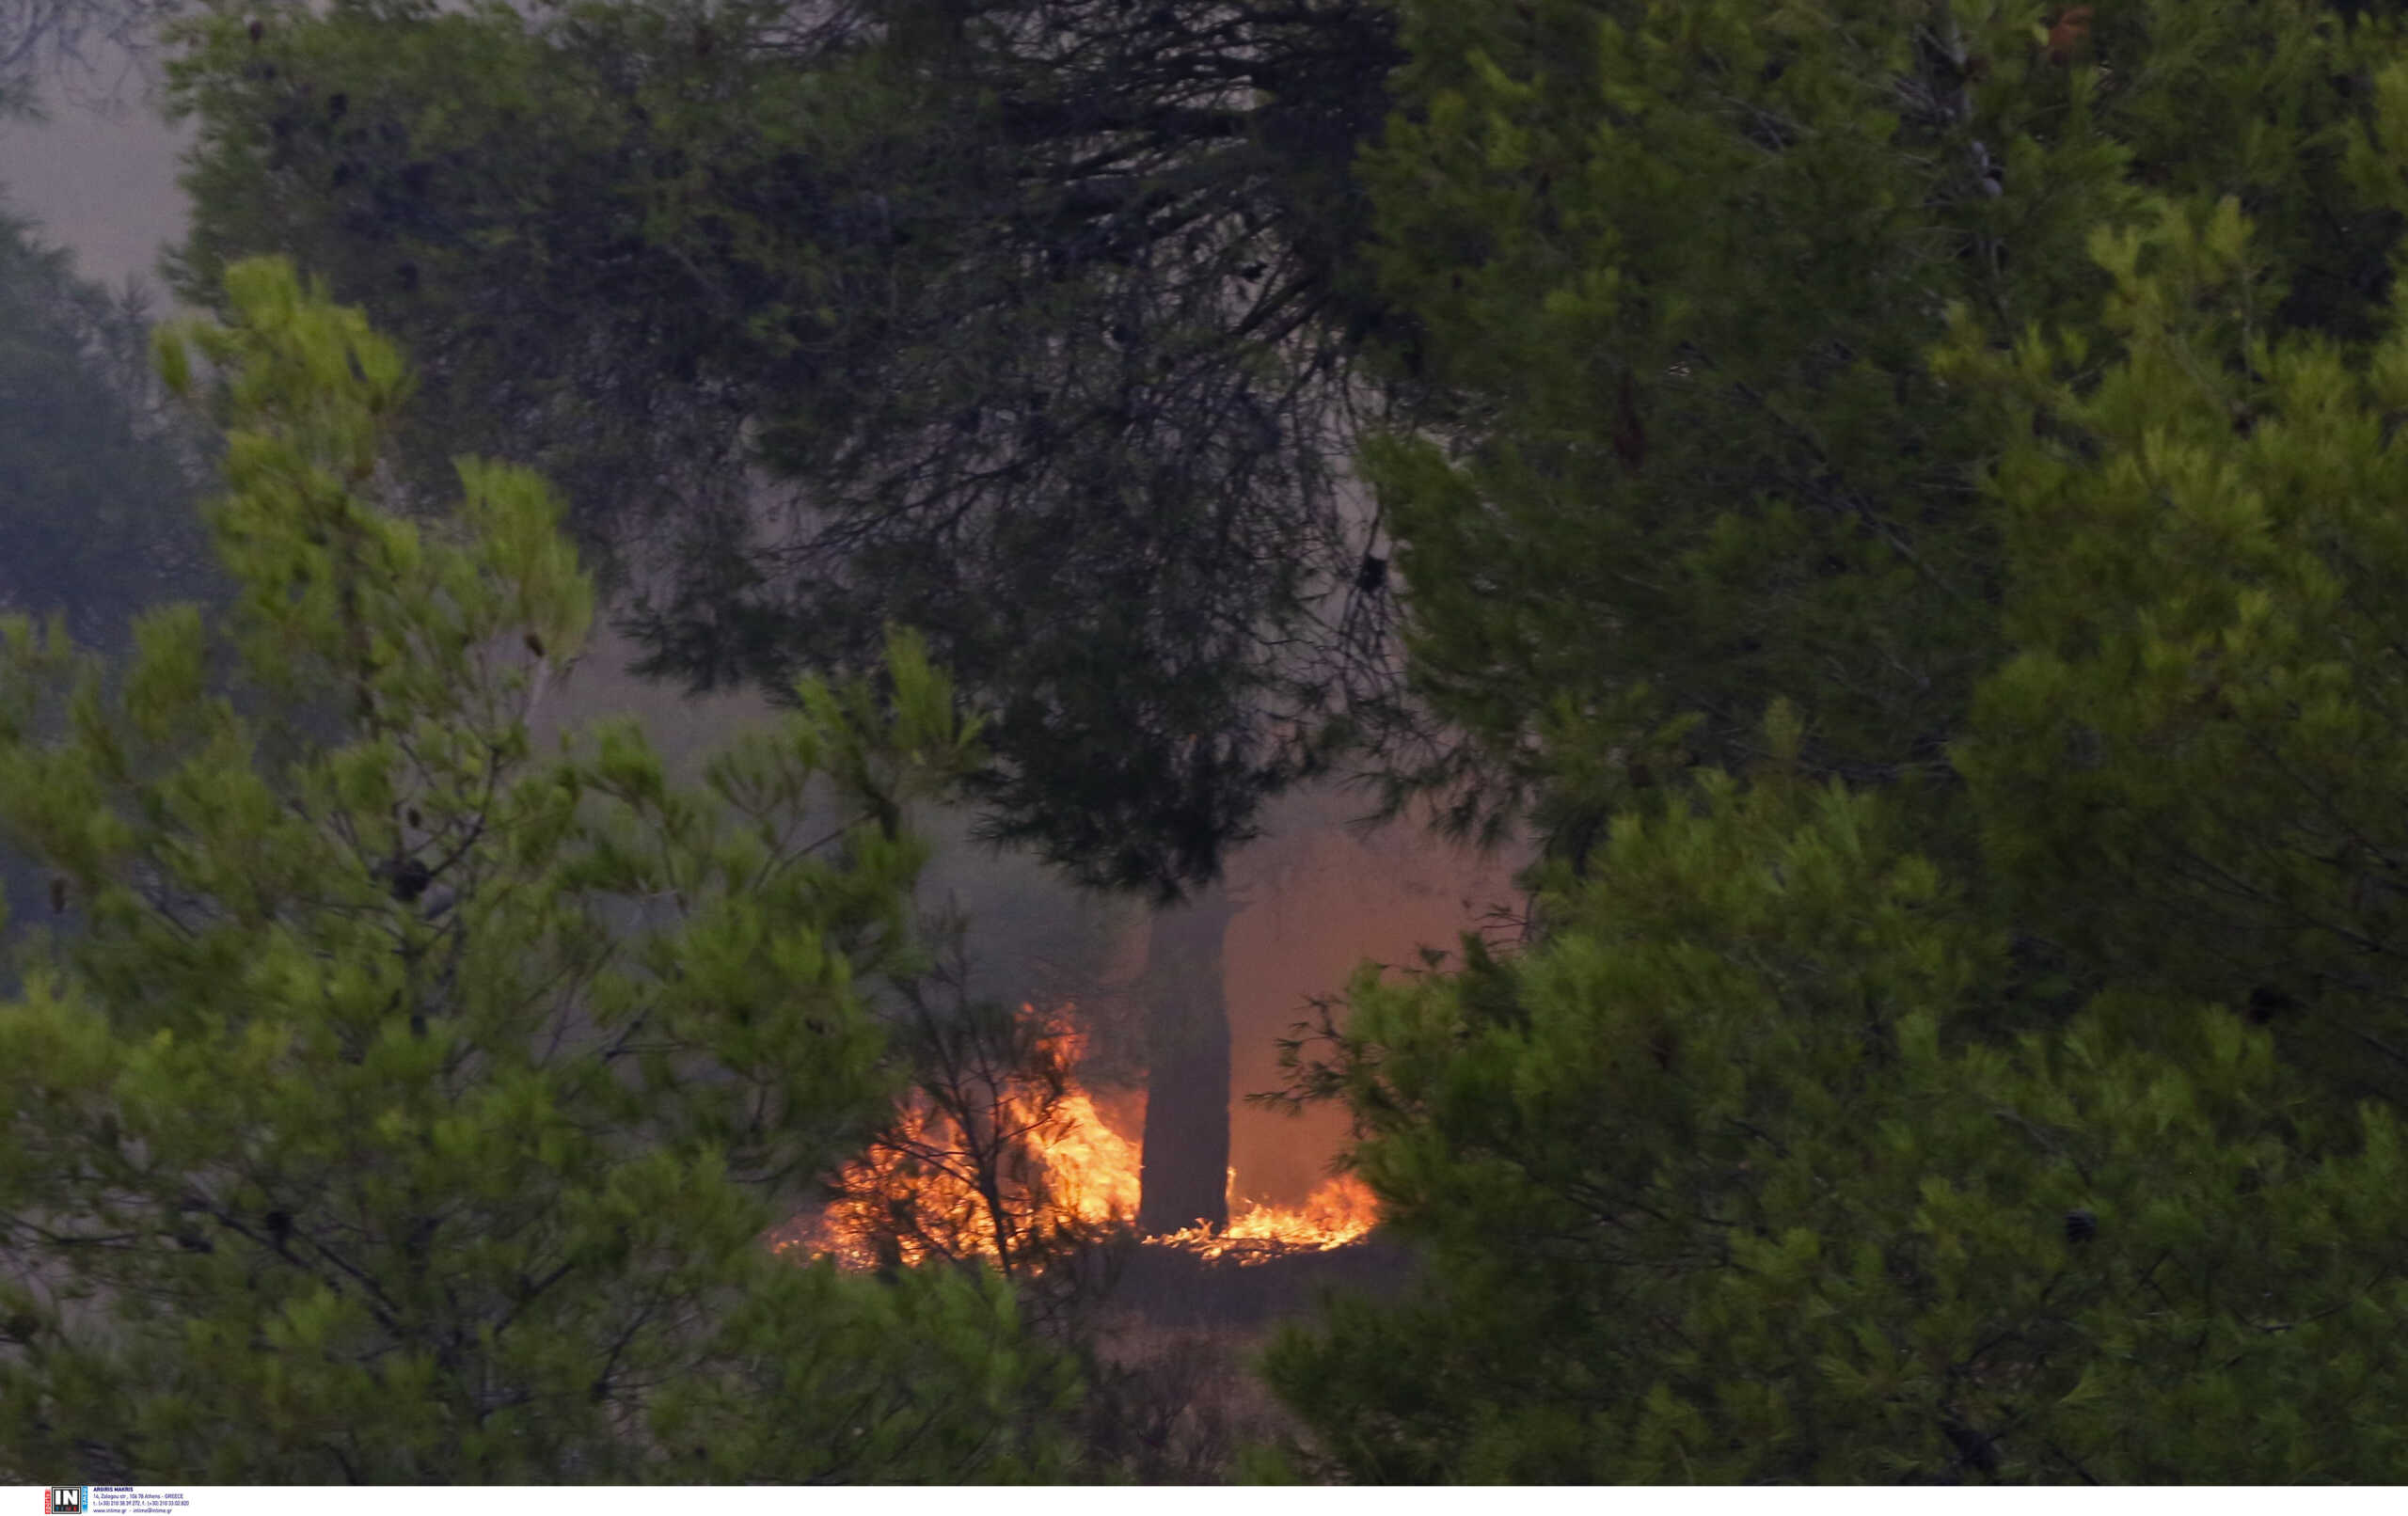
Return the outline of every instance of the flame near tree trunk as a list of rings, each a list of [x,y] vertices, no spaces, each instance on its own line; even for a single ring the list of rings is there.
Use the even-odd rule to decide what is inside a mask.
[[[1228,1225],[1231,1215],[1228,1176],[1230,1149],[1230,1033],[1222,947],[1236,905],[1225,885],[1212,885],[1183,906],[1157,910],[1151,921],[1146,985],[1148,1075],[1138,1224],[1146,1233],[1165,1233],[1190,1227],[1217,1230]]]
[[[1073,1077],[1082,1041],[1065,1012],[1044,1017],[1024,1005],[1017,1021],[1019,1067],[953,1066],[929,1080],[898,1109],[896,1119],[864,1154],[832,1178],[830,1204],[779,1244],[863,1269],[943,1260],[986,1259],[1013,1274],[1038,1271],[1077,1246],[1135,1224],[1144,1166],[1142,1145],[1118,1130]],[[1243,1199],[1229,1169],[1226,1197],[1229,1221],[1152,1232],[1144,1241],[1246,1264],[1286,1252],[1327,1250],[1358,1240],[1377,1224],[1375,1200],[1352,1176],[1331,1178],[1300,1207],[1275,1207]]]

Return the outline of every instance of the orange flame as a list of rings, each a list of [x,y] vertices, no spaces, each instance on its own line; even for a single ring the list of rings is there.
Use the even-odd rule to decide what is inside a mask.
[[[1235,1196],[1235,1169],[1230,1169],[1231,1219],[1227,1230],[1216,1232],[1202,1225],[1143,1240],[1149,1244],[1182,1248],[1209,1258],[1227,1258],[1241,1264],[1259,1262],[1284,1252],[1330,1250],[1360,1240],[1378,1224],[1377,1203],[1370,1192],[1351,1175],[1335,1176],[1317,1187],[1301,1206],[1280,1207]]]
[[[840,1170],[830,1188],[834,1196],[814,1221],[800,1220],[772,1240],[777,1249],[832,1256],[844,1267],[861,1269],[980,1256],[1011,1267],[1020,1260],[1043,1257],[1052,1244],[1074,1236],[1096,1237],[1129,1225],[1139,1205],[1142,1145],[1117,1129],[1071,1074],[1054,1090],[1027,1080],[1006,1082],[990,1108],[966,1124],[920,1093],[901,1107],[895,1123],[871,1150]],[[1327,1179],[1302,1205],[1282,1207],[1243,1197],[1229,1170],[1230,1224],[1220,1231],[1199,1225],[1141,1240],[1239,1264],[1259,1263],[1285,1253],[1333,1249],[1358,1241],[1378,1223],[1376,1200],[1350,1175]],[[1059,1016],[1048,1019],[1043,1036],[1066,1069],[1074,1069],[1084,1042]]]

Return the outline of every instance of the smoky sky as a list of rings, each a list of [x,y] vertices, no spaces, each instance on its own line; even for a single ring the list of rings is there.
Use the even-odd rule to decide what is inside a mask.
[[[39,222],[46,241],[73,250],[80,274],[117,286],[135,276],[158,292],[155,265],[162,245],[182,236],[186,203],[176,182],[178,156],[187,133],[164,123],[143,75],[121,54],[96,60],[100,65],[91,74],[44,80],[45,121],[0,120],[0,183],[14,213]]]

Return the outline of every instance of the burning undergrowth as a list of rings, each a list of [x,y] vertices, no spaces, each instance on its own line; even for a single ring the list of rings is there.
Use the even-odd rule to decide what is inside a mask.
[[[1013,1275],[1034,1274],[1105,1241],[1133,1234],[1140,1195],[1143,1146],[1126,1133],[1143,1128],[1123,1114],[1117,1122],[1077,1075],[1084,1041],[1068,1005],[1050,1013],[973,1005],[942,1015],[917,1004],[905,1031],[916,1070],[915,1086],[863,1153],[830,1178],[825,1205],[782,1231],[775,1245],[860,1269],[983,1258]],[[1375,1201],[1360,1182],[1345,1175],[1326,1180],[1302,1205],[1275,1206],[1244,1197],[1230,1170],[1229,1223],[1137,1238],[1141,1248],[1180,1252],[1200,1260],[1244,1266],[1344,1247],[1365,1239],[1377,1223]]]

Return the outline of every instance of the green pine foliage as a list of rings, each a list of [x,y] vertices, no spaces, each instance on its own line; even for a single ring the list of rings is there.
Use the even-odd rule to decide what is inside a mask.
[[[159,601],[220,593],[199,518],[192,432],[166,411],[150,367],[147,320],[140,301],[79,277],[67,252],[45,245],[37,228],[0,210],[0,612],[66,616],[71,634],[89,644],[117,649],[134,611]],[[21,914],[34,904],[41,885],[27,862],[0,846],[0,897]]]
[[[1468,738],[1397,777],[1493,835],[1528,815],[1576,857],[1624,795],[1692,760],[1745,767],[1767,700],[1800,701],[1810,767],[1854,781],[1945,780],[1974,682],[2001,657],[1999,524],[1974,480],[1997,441],[1939,380],[1928,358],[1958,304],[2006,337],[2036,322],[2085,322],[2107,283],[2085,251],[2094,228],[2147,224],[2146,192],[2236,197],[2282,230],[2266,253],[2292,280],[2269,324],[2349,334],[2373,323],[2398,214],[2352,153],[2393,24],[2343,24],[2317,5],[2209,1],[2108,7],[2089,39],[2061,63],[2041,45],[2038,5],[1535,2],[1402,6],[1414,60],[1398,79],[1399,114],[1361,167],[1379,212],[1368,258],[1414,326],[1392,356],[1442,396],[1416,429],[1373,439],[1364,461],[1397,542],[1416,693]]]
[[[846,1153],[890,1095],[864,986],[909,964],[906,901],[923,849],[893,818],[968,756],[947,687],[908,639],[894,642],[884,689],[803,687],[792,719],[720,755],[701,789],[674,787],[636,729],[617,725],[539,755],[529,713],[578,652],[592,603],[547,487],[527,471],[464,459],[457,512],[414,526],[392,513],[388,439],[410,389],[397,351],[277,261],[228,271],[229,324],[168,336],[161,364],[179,390],[216,374],[229,487],[210,524],[239,594],[220,637],[187,605],[145,614],[120,680],[20,616],[0,630],[0,825],[49,866],[70,931],[30,940],[24,994],[0,1008],[7,1134],[0,1145],[0,1466],[142,1482],[510,1482],[1015,1478],[1056,1467],[1046,1416],[1070,1390],[1060,1359],[1024,1340],[999,1282],[946,1272],[883,1283],[778,1258],[761,1240],[802,1181]],[[859,819],[828,832],[829,803]]]
[[[1516,960],[1402,985],[1357,982],[1352,1019],[1324,1068],[1365,1129],[1354,1158],[1394,1228],[1424,1248],[1432,1278],[1405,1305],[1342,1304],[1315,1329],[1291,1329],[1268,1354],[1267,1371],[1328,1473],[1381,1482],[2399,1481],[2408,1471],[2397,1408],[2408,1388],[2401,1121],[2387,1106],[2341,1112],[2230,1010],[2121,990],[2098,998],[2064,1029],[2002,1041],[1985,1034],[2004,945],[1925,858],[1886,797],[1771,771],[1749,785],[1709,772],[1695,800],[1619,817],[1590,880],[1556,907],[1551,939]],[[1767,747],[1795,753],[1796,729],[1782,707]]]
[[[1431,1271],[1401,1304],[1342,1303],[1270,1351],[1269,1378],[1309,1433],[1263,1470],[1379,1480],[2399,1482],[2403,1477],[2408,1210],[2400,1190],[2408,1036],[2399,1013],[2397,583],[2407,571],[2393,435],[2408,407],[2408,315],[2394,292],[2408,76],[2390,21],[2208,0],[2099,8],[2085,35],[2035,7],[1856,6],[1408,6],[1418,30],[1411,103],[1368,167],[1384,203],[1380,261],[1425,320],[1408,361],[1455,394],[1421,434],[1377,443],[1369,459],[1400,537],[1419,687],[1468,734],[1450,765],[1403,779],[1452,788],[1460,822],[1533,813],[1556,842],[1532,946],[1399,985],[1366,977],[1303,1085],[1342,1097],[1362,1132],[1352,1159]],[[1992,195],[1958,176],[1974,141],[1999,169]],[[1962,109],[1935,127],[1916,115],[1953,76]]]
[[[1375,234],[1344,278],[1406,420],[1362,450],[1396,560],[1418,708],[1378,736],[1452,735],[1388,776],[1472,830],[1535,821],[1552,844],[1533,941],[1399,982],[1366,974],[1301,1082],[1355,1117],[1354,1165],[1427,1265],[1414,1292],[1286,1332],[1264,1366],[1305,1433],[1250,1469],[1384,1481],[2408,1481],[2408,1275],[2400,831],[2398,420],[2408,409],[2408,309],[2398,296],[2408,76],[2396,16],[2307,0],[2137,0],[2073,11],[2023,0],[1403,0],[1395,117],[1357,168]],[[233,326],[205,340],[233,382],[223,545],[245,590],[231,651],[261,717],[230,715],[191,612],[146,621],[121,698],[63,687],[63,649],[12,630],[0,809],[55,868],[73,935],[40,940],[0,1050],[18,1085],[0,1200],[34,1283],[7,1299],[6,1412],[26,1455],[353,1477],[421,1477],[454,1445],[481,1477],[962,1477],[1048,1473],[1062,1367],[1019,1337],[1004,1294],[942,1271],[880,1285],[779,1266],[753,1245],[774,1194],[857,1141],[884,1090],[859,986],[907,962],[900,904],[918,855],[891,821],[898,792],[969,762],[943,684],[898,643],[889,700],[806,687],[797,725],[679,794],[627,733],[538,764],[523,711],[584,620],[583,589],[527,475],[467,465],[460,527],[408,528],[360,502],[428,487],[383,447],[404,401],[391,355],[281,275],[237,263]],[[214,12],[181,85],[204,124],[196,276],[233,259],[299,194],[337,275],[440,333],[447,403],[529,421],[570,465],[656,482],[642,449],[733,434],[702,374],[756,392],[786,461],[850,457],[839,442],[980,438],[1018,316],[890,344],[1012,266],[945,232],[1053,224],[973,206],[980,118],[1079,133],[1017,94],[914,131],[897,113],[965,75],[975,28],[916,27],[811,71],[729,61],[699,11],[573,7],[548,26],[378,0],[314,20]],[[1037,671],[1044,719],[1005,728],[1084,829],[1110,837],[1158,770],[1082,765],[1142,682],[1074,627],[1075,701],[1013,639],[1045,596],[936,595]],[[1052,517],[1012,511],[957,560],[871,542],[848,566],[894,589],[1022,563]],[[517,290],[624,322],[586,347],[486,319]],[[875,820],[807,859],[779,824],[824,779]],[[1037,395],[1013,398],[1017,459],[1046,469],[1076,452]],[[1010,243],[1074,283],[1133,247]],[[1103,577],[1093,608],[1183,625],[1134,578]],[[610,394],[594,355],[650,353],[637,396]],[[579,440],[661,393],[663,427]],[[485,163],[495,119],[526,130]]]
[[[1969,376],[1988,375],[2009,435],[1994,482],[2014,547],[2008,614],[2020,653],[1983,686],[1972,735],[1957,758],[1979,801],[1987,848],[2023,918],[2133,981],[2242,1005],[2353,1098],[2408,1099],[2408,1022],[2390,959],[2408,933],[2408,839],[2396,815],[2408,753],[2400,705],[2403,632],[2397,587],[2408,567],[2398,418],[2408,407],[2408,333],[2395,322],[2380,341],[2345,345],[2269,335],[2283,292],[2250,222],[2227,200],[2210,213],[2174,210],[2152,233],[2100,237],[2098,255],[2117,281],[2108,315],[2131,358],[2090,387],[2068,382],[2083,362],[2080,337],[2036,333],[2008,356],[1960,347]],[[2364,139],[2359,166],[2371,187],[2400,195],[2378,156],[2408,128],[2408,66],[2383,74],[2381,129]]]
[[[715,197],[737,183],[761,190],[772,165],[806,154],[833,177],[851,146],[850,113],[871,90],[815,91],[767,73],[736,73],[706,44],[708,23],[681,7],[581,7],[547,26],[501,4],[445,8],[413,0],[376,0],[316,17],[301,7],[198,7],[175,27],[173,106],[195,124],[198,145],[186,180],[196,209],[192,238],[169,261],[182,294],[210,306],[230,262],[270,249],[294,256],[404,340],[427,379],[400,437],[404,461],[440,485],[454,437],[469,437],[556,480],[589,541],[596,513],[626,512],[657,528],[662,508],[721,505],[749,403],[716,403],[698,390],[745,395],[780,374],[800,385],[831,362],[825,327],[860,292],[817,245],[779,251],[802,266],[769,267],[766,219],[811,207]],[[704,270],[715,257],[729,261],[728,289]],[[816,291],[801,309],[774,303]]]

